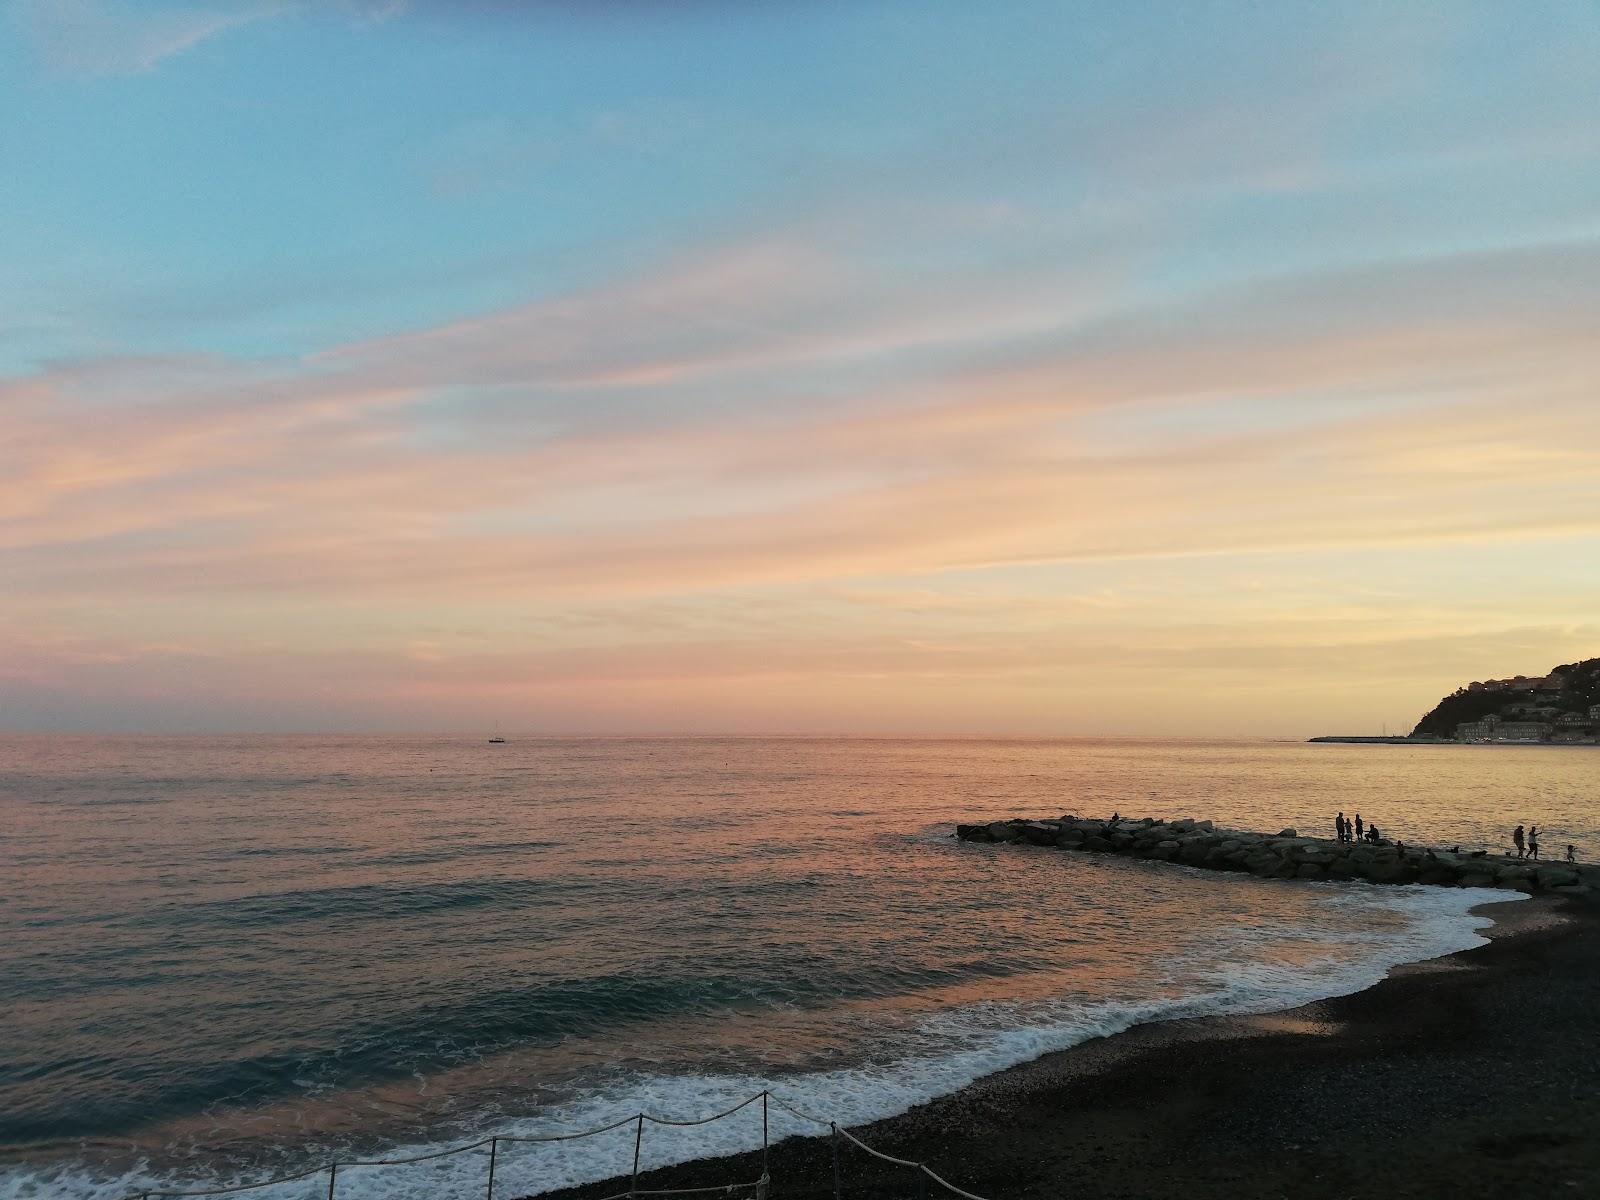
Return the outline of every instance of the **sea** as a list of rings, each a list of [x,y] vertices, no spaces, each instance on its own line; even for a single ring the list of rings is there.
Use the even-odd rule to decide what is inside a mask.
[[[693,1121],[759,1093],[848,1127],[891,1115],[1011,1065],[1143,1022],[1197,1014],[1266,1012],[1365,988],[1393,967],[1478,945],[1486,922],[1470,908],[1506,893],[1260,880],[1157,863],[955,841],[956,820],[1119,812],[1330,835],[1339,809],[1412,842],[1501,849],[1514,823],[1540,824],[1546,854],[1600,855],[1600,751],[1574,747],[1352,745],[1182,740],[549,739],[526,737],[30,737],[0,737],[0,1197],[118,1200],[148,1191],[222,1188],[345,1161],[419,1156],[492,1136],[544,1136],[625,1123],[605,1134],[565,1142],[497,1142],[494,1196],[515,1197],[629,1171],[639,1114]],[[483,1197],[488,1147],[414,1165],[341,1168],[333,1181],[343,1200]],[[638,1148],[643,1168],[760,1146],[762,1104],[696,1127],[647,1124]],[[248,1194],[261,1200],[327,1196],[327,1171]],[[769,1102],[770,1138],[816,1129]]]

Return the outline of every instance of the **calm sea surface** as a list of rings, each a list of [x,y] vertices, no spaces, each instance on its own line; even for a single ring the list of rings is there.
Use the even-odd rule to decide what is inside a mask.
[[[1029,849],[956,844],[955,819],[1078,812],[1207,817],[1251,827],[1326,832],[1340,807],[1409,840],[1500,846],[1516,821],[1544,826],[1546,851],[1600,855],[1600,751],[1573,748],[1336,746],[1197,741],[517,740],[381,738],[4,738],[0,752],[0,1196],[121,1197],[148,1187],[198,1187],[309,1167],[333,1155],[411,1154],[492,1133],[592,1127],[643,1109],[668,1116],[703,1116],[766,1086],[845,1124],[890,1114],[994,1070],[1138,1021],[1188,1013],[1274,1009],[1366,986],[1391,965],[1476,944],[1475,892],[1275,882]],[[511,1196],[626,1169],[632,1132],[502,1153],[496,1195]],[[422,1168],[360,1168],[339,1176],[340,1197],[481,1196],[484,1163],[470,1154]],[[759,1109],[694,1131],[650,1130],[645,1166],[760,1144]],[[271,1198],[326,1194],[325,1178],[251,1194]],[[800,1127],[774,1114],[778,1135]]]

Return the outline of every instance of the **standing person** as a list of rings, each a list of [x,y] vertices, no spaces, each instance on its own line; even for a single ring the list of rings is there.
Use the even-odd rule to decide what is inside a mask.
[[[1566,848],[1566,854],[1565,861],[1569,863],[1576,863],[1576,849],[1575,845],[1569,843]]]
[[[1528,858],[1532,860],[1538,860],[1539,856],[1538,833],[1538,826],[1534,825],[1529,828],[1527,835],[1527,840]]]
[[[1342,843],[1347,840],[1347,825],[1346,818],[1341,810],[1337,815],[1335,820],[1336,832],[1336,840]]]
[[[1360,813],[1358,811],[1355,816],[1354,825],[1354,837],[1357,842],[1363,840],[1363,821]]]
[[[1516,851],[1516,856],[1519,860],[1524,857],[1525,851],[1524,841],[1525,841],[1524,827],[1520,823],[1513,831],[1513,840]]]

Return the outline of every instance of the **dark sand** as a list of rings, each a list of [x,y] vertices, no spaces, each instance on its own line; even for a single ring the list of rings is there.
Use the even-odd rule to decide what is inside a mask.
[[[1249,1198],[1600,1197],[1600,907],[1563,898],[1541,898],[1481,908],[1496,919],[1489,945],[1399,970],[1364,992],[1261,1018],[1203,1018],[1142,1026],[1013,1068],[901,1115],[855,1131],[875,1149],[926,1163],[957,1186],[993,1200],[1027,1197]],[[824,1198],[834,1194],[828,1141],[796,1138],[771,1149],[772,1197]],[[845,1198],[919,1196],[914,1174],[847,1150],[842,1161]],[[642,1188],[690,1188],[755,1178],[760,1155],[743,1155],[662,1169],[640,1179]],[[627,1190],[624,1179],[548,1195],[585,1200]]]

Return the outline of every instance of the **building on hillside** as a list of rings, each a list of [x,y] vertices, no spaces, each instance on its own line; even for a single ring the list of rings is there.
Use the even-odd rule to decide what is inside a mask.
[[[1508,721],[1499,723],[1495,740],[1508,741],[1534,742],[1547,740],[1553,732],[1554,726],[1548,722],[1532,721]]]
[[[1564,686],[1564,678],[1558,674],[1542,677],[1528,677],[1519,675],[1509,679],[1478,681],[1469,684],[1467,690],[1473,692],[1524,691],[1549,690],[1560,691]]]
[[[1523,720],[1504,720],[1492,714],[1478,721],[1457,724],[1455,736],[1458,741],[1533,742],[1548,740],[1556,728],[1551,722]]]
[[[1600,721],[1600,704],[1589,706],[1588,713],[1588,717],[1594,721]]]
[[[1564,712],[1555,717],[1554,723],[1558,728],[1587,727],[1593,719],[1584,713],[1572,712]]]

